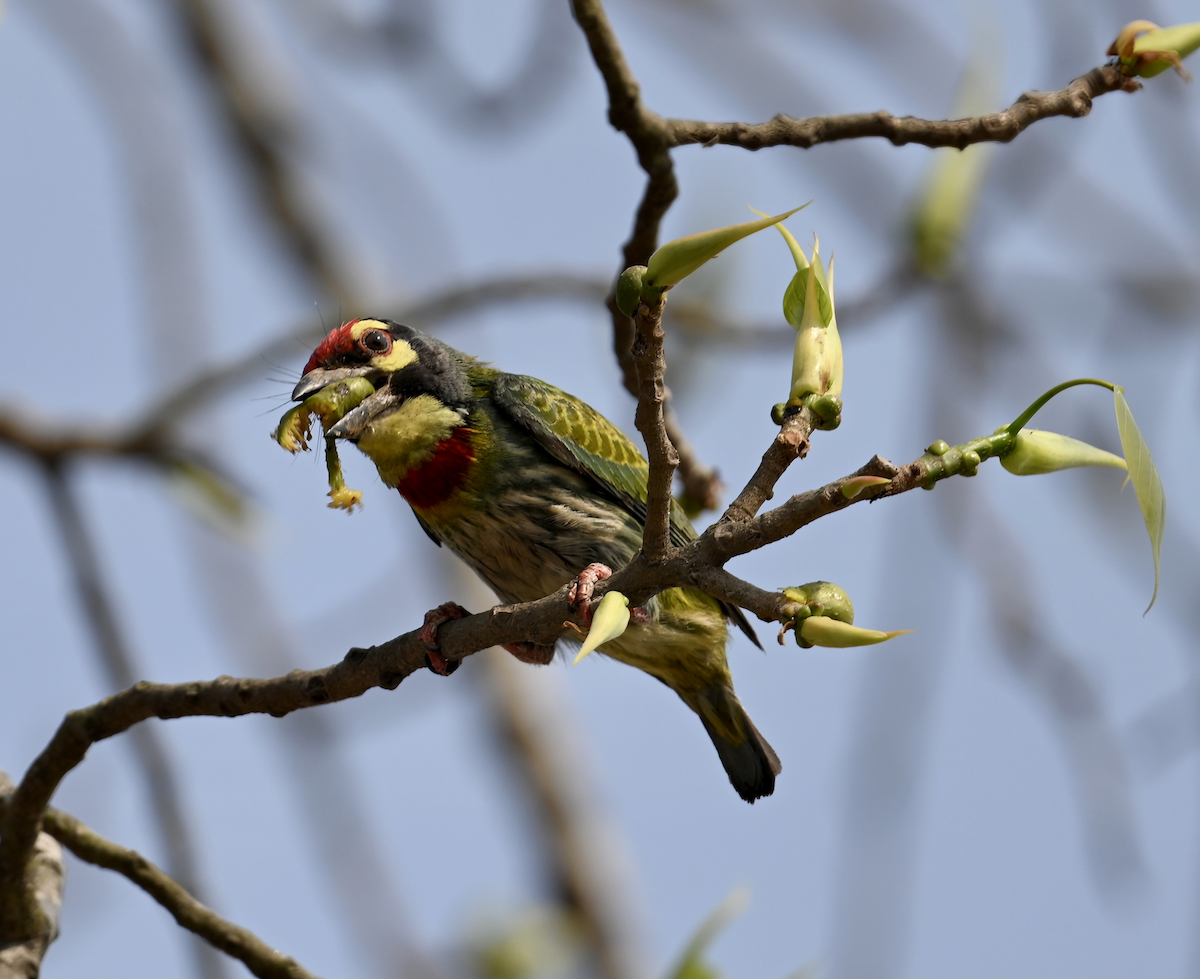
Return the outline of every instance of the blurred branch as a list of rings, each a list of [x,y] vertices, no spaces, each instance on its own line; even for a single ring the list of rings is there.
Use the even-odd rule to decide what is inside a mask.
[[[312,20],[314,48],[321,55],[340,55],[360,68],[365,54],[375,54],[399,74],[404,74],[419,94],[416,104],[432,113],[440,124],[452,123],[474,135],[509,139],[546,121],[552,106],[568,91],[568,77],[577,64],[571,45],[571,25],[559,0],[539,0],[532,8],[532,27],[525,52],[506,79],[487,86],[480,85],[471,72],[464,71],[437,31],[436,3],[395,0],[381,5],[382,11],[353,14],[347,4],[323,0],[293,1],[277,4],[287,16]]]
[[[70,814],[48,808],[43,817],[44,831],[83,861],[118,873],[143,890],[173,916],[179,925],[197,935],[211,946],[242,962],[251,973],[261,979],[316,979],[292,958],[274,949],[249,931],[222,918],[195,898],[180,883],[137,852],[120,846],[102,837]]]
[[[113,604],[105,590],[104,579],[96,549],[62,466],[48,463],[43,469],[55,522],[62,540],[80,604],[91,633],[94,647],[111,688],[117,690],[131,686],[137,679],[131,656],[122,637]],[[132,734],[132,741],[160,837],[166,852],[169,873],[194,894],[200,894],[199,875],[190,832],[173,771],[158,732],[153,728],[141,725]],[[223,968],[207,946],[193,944],[198,974],[216,979],[224,975]]]
[[[352,312],[356,307],[354,289],[337,261],[338,249],[323,226],[314,202],[301,186],[296,162],[304,143],[303,123],[280,86],[266,84],[264,61],[246,58],[235,39],[236,30],[216,0],[177,0],[176,6],[189,41],[232,128],[235,142],[260,192],[254,199],[264,200],[285,245],[304,276],[322,288],[334,302]]]
[[[575,273],[560,273],[500,276],[448,287],[422,299],[385,304],[375,315],[420,326],[451,319],[490,306],[544,300],[571,299],[586,303],[602,301],[607,287],[604,281]],[[325,335],[327,328],[322,322],[311,322],[291,330],[224,364],[202,371],[175,391],[168,394],[146,414],[145,428],[164,424],[163,420],[174,420],[194,410],[233,387],[259,377],[265,358],[278,355],[281,346],[290,342],[311,346]]]
[[[50,945],[59,934],[66,871],[61,848],[56,840],[46,832],[39,832],[26,873],[27,886],[41,914],[38,932],[24,941],[5,944],[0,943],[0,979],[37,979],[43,959]],[[6,798],[15,788],[7,774],[0,769],[0,816],[2,816]]]
[[[621,871],[624,862],[589,783],[575,729],[546,671],[533,670],[502,651],[491,650],[483,658],[483,678],[501,734],[541,817],[539,838],[547,839],[553,854],[554,881],[565,903],[582,925],[604,979],[633,979],[646,973],[635,938],[636,924]]]
[[[274,339],[225,364],[205,370],[157,401],[129,425],[107,428],[78,423],[49,424],[22,416],[17,408],[0,406],[0,444],[50,464],[75,455],[123,456],[168,464],[180,462],[198,466],[225,479],[216,465],[195,450],[175,445],[170,427],[217,396],[258,376],[265,358],[277,352],[283,343],[298,339],[316,342],[326,330],[315,322]],[[571,273],[543,275],[504,276],[444,289],[424,299],[386,309],[379,315],[425,323],[449,319],[483,307],[500,304],[566,298],[589,302],[601,300],[606,286],[599,280]]]
[[[1100,888],[1129,887],[1144,881],[1146,870],[1139,840],[1128,771],[1119,740],[1107,716],[1098,690],[1076,658],[1044,637],[1052,630],[1027,599],[1031,570],[1022,566],[1009,534],[997,526],[997,520],[979,512],[980,500],[972,500],[974,511],[960,529],[974,528],[978,537],[987,537],[962,550],[968,557],[987,558],[975,562],[985,579],[991,608],[990,621],[999,624],[1004,641],[998,645],[1003,659],[1045,712],[1056,731],[1077,800],[1090,867]],[[985,535],[978,532],[983,527],[993,528]]]

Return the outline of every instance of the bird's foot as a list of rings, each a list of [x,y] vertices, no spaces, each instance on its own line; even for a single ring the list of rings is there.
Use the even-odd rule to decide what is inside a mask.
[[[572,606],[577,607],[585,622],[590,623],[592,618],[591,599],[596,582],[609,578],[613,572],[608,566],[600,563],[592,563],[577,575],[568,592],[568,600]]]
[[[638,606],[629,608],[631,623],[638,624],[645,624],[651,621],[651,613],[645,608]]]
[[[538,665],[547,665],[552,661],[554,654],[554,646],[532,642],[523,641],[503,644],[503,648],[522,662]]]
[[[423,625],[418,635],[427,648],[426,657],[426,666],[432,671],[443,676],[448,676],[459,667],[461,660],[448,660],[440,654],[437,636],[439,628],[445,622],[466,617],[470,613],[454,602],[447,602],[425,614]]]

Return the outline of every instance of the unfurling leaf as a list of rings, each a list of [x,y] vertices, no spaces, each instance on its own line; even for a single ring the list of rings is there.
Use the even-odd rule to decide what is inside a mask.
[[[604,643],[620,637],[626,630],[630,617],[628,597],[619,592],[610,590],[601,599],[594,613],[590,630],[579,652],[573,662],[576,666],[582,659]]]
[[[1117,57],[1123,74],[1131,76],[1153,77],[1173,66],[1182,77],[1190,81],[1191,77],[1182,64],[1182,59],[1200,48],[1200,21],[1162,28],[1149,21],[1139,20],[1126,24],[1106,53]]]
[[[1014,447],[1001,458],[1001,466],[1014,475],[1034,475],[1048,473],[1070,468],[1093,466],[1107,466],[1123,469],[1127,468],[1125,459],[1081,441],[1053,432],[1029,429],[1022,429],[1015,434]]]
[[[1150,539],[1155,569],[1155,587],[1147,612],[1155,602],[1159,585],[1161,544],[1164,536],[1166,503],[1162,483],[1153,459],[1128,406],[1121,387],[1114,385],[1114,396],[1118,430],[1129,473],[1144,519]]]
[[[703,232],[670,241],[658,249],[649,260],[644,277],[645,287],[661,290],[672,287],[738,240],[781,221],[798,211],[807,204],[776,216]]]

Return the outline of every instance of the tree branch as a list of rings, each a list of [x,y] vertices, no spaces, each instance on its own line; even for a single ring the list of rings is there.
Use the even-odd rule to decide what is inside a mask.
[[[646,444],[649,467],[647,482],[647,509],[643,537],[643,553],[650,564],[664,560],[670,550],[671,487],[679,456],[667,433],[664,416],[666,393],[664,378],[665,373],[664,334],[660,321],[667,298],[663,294],[652,307],[641,302],[635,317],[637,332],[633,348],[639,383],[635,423]]]
[[[1141,84],[1121,74],[1114,65],[1103,65],[1075,79],[1061,91],[1023,93],[1006,111],[956,120],[929,120],[909,116],[898,118],[885,111],[796,119],[780,114],[761,124],[705,122],[679,119],[665,120],[672,147],[692,144],[737,146],[751,151],[774,146],[791,146],[807,149],[819,144],[868,137],[882,137],[899,146],[914,142],[931,147],[952,147],[960,149],[978,142],[1009,142],[1038,120],[1060,116],[1079,118],[1088,115],[1095,98],[1113,91],[1137,91]]]
[[[27,939],[8,943],[0,942],[0,979],[37,979],[43,959],[50,945],[58,937],[65,880],[65,866],[61,849],[57,841],[45,832],[38,834],[27,872],[27,883],[32,899],[40,913],[39,930]],[[5,800],[14,787],[6,772],[0,769],[0,815],[3,815]]]
[[[62,779],[82,761],[92,744],[119,734],[150,717],[237,716],[258,712],[281,716],[303,708],[356,697],[375,687],[394,689],[407,676],[426,665],[426,648],[416,629],[376,647],[351,649],[340,663],[313,671],[298,670],[272,679],[218,678],[212,681],[177,684],[139,683],[94,705],[68,714],[51,740],[27,770],[0,825],[0,941],[25,940],[38,932],[39,913],[24,882],[43,813]],[[795,495],[778,508],[747,520],[718,522],[685,546],[672,548],[656,563],[643,554],[596,587],[596,598],[615,588],[639,606],[664,589],[683,586],[705,587],[717,598],[743,602],[762,619],[779,618],[787,603],[781,593],[762,592],[733,577],[713,574],[733,558],[784,538],[817,519],[855,504],[932,485],[963,470],[963,453],[969,449],[985,460],[990,454],[988,439],[979,439],[937,455],[927,453],[901,469],[877,456],[856,472],[815,490]],[[454,661],[488,646],[525,641],[551,645],[563,635],[568,621],[583,622],[567,598],[568,584],[552,594],[525,604],[503,606],[443,624],[438,635],[441,654]],[[860,475],[882,475],[891,481],[848,498],[840,491],[847,480]],[[759,494],[770,473],[750,481]]]

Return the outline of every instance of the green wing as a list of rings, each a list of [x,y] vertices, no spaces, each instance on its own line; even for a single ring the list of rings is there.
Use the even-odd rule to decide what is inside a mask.
[[[605,417],[585,403],[552,385],[532,377],[496,372],[492,378],[492,402],[529,432],[542,447],[560,463],[590,478],[643,524],[646,517],[648,464],[632,441]],[[672,499],[670,539],[675,546],[681,546],[696,538],[697,534],[679,504]],[[718,601],[722,612],[761,649],[761,644],[741,609],[724,601]]]
[[[552,385],[532,377],[497,372],[492,385],[492,401],[533,436],[556,460],[590,478],[644,524],[646,514],[648,464],[632,441],[605,417],[583,402]],[[695,539],[696,533],[680,506],[672,501],[671,540],[677,547]]]

